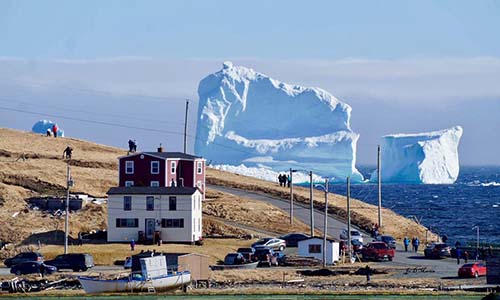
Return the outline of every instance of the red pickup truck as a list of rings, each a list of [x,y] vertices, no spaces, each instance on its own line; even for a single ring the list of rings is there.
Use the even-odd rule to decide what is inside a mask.
[[[395,250],[389,247],[386,243],[382,242],[374,242],[367,244],[362,250],[362,255],[363,259],[368,260],[368,259],[377,260],[381,260],[386,259],[390,261],[392,261],[394,256],[395,256]]]

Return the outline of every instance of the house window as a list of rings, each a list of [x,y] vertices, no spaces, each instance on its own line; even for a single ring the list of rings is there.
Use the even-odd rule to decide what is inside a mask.
[[[124,200],[123,204],[124,210],[129,211],[131,210],[132,202],[132,197],[130,196],[124,196],[123,200]]]
[[[159,161],[152,161],[151,164],[151,174],[159,174],[160,165]]]
[[[138,219],[136,218],[117,218],[116,221],[116,227],[119,228],[137,228],[138,226]]]
[[[151,187],[159,187],[159,181],[151,181],[150,184]]]
[[[176,211],[177,209],[177,205],[176,196],[170,196],[169,199],[169,210],[172,211]]]
[[[134,174],[134,161],[126,161],[125,164],[125,173],[128,174]]]
[[[146,199],[146,210],[151,211],[155,210],[154,209],[154,197],[152,196],[147,196]]]
[[[134,186],[134,181],[125,181],[125,187],[130,187]]]
[[[176,172],[176,162],[174,161],[172,162],[171,163],[171,174],[175,174]]]
[[[197,174],[202,174],[202,164],[203,166],[202,162],[197,162]]]
[[[184,219],[162,219],[162,227],[165,228],[184,228]]]
[[[309,253],[321,253],[321,244],[310,244],[309,247]]]

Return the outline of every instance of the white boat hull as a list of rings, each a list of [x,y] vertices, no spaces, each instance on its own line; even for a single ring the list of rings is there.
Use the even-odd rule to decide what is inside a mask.
[[[78,278],[82,286],[86,293],[102,293],[125,292],[147,292],[152,286],[156,292],[175,289],[190,283],[191,279],[189,272],[183,272],[181,273],[167,275],[150,279],[151,280],[136,280],[128,278],[112,280],[107,280],[88,277],[80,277]]]

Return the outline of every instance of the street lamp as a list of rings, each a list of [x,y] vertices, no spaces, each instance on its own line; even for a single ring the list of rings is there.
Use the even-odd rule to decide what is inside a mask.
[[[325,269],[326,265],[326,252],[327,232],[327,227],[328,207],[328,178],[325,178],[325,184],[323,185],[316,185],[315,187],[325,192],[325,199],[324,220],[324,225],[323,244],[323,266]]]
[[[476,229],[476,235],[477,239],[476,248],[476,255],[475,260],[477,261],[479,257],[479,226],[477,225],[473,227],[472,226],[472,230]]]

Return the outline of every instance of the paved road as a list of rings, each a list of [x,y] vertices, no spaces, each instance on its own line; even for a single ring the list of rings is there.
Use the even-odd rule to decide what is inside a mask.
[[[396,255],[393,262],[381,262],[380,265],[414,269],[418,267],[425,267],[429,270],[433,270],[436,272],[427,272],[409,273],[404,276],[441,278],[446,277],[456,277],[458,268],[455,260],[450,258],[438,260],[430,259],[425,259],[422,253],[405,252],[399,244]],[[289,211],[289,199],[282,199],[274,197],[261,193],[220,186],[208,185],[208,188],[255,200],[263,201],[273,205],[285,211]],[[338,239],[341,230],[348,227],[343,221],[329,215],[328,222],[328,235]],[[294,203],[294,217],[308,225],[310,224],[310,214],[309,207],[301,203]],[[324,213],[314,209],[314,222],[316,229],[323,231]],[[372,240],[365,231],[364,244]]]
[[[100,272],[117,271],[124,270],[122,266],[95,266],[95,267],[91,269],[86,272],[74,273],[75,274],[84,274],[96,272]],[[11,275],[10,272],[10,268],[2,267],[0,269],[0,276],[7,275]],[[62,273],[72,273],[74,272],[68,271],[62,271]]]

